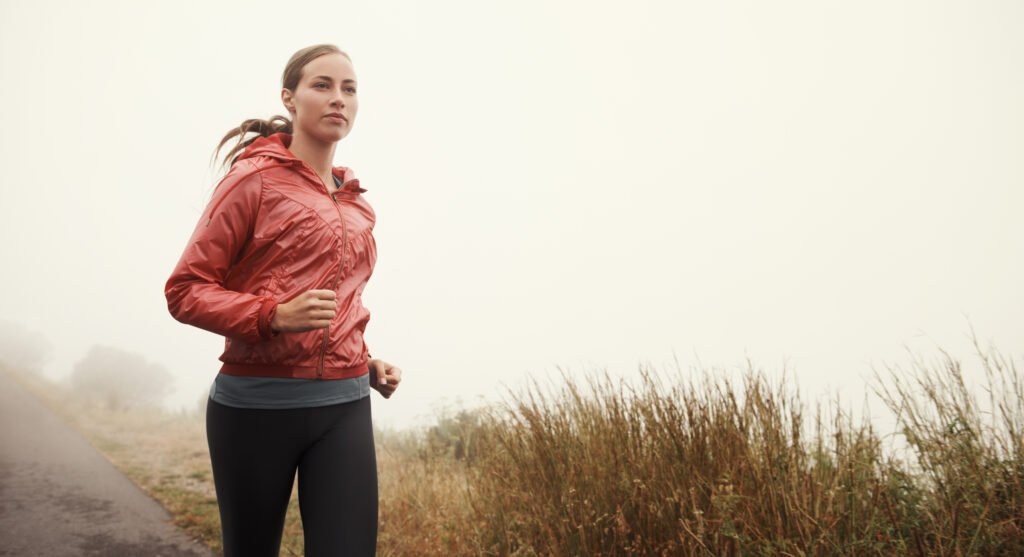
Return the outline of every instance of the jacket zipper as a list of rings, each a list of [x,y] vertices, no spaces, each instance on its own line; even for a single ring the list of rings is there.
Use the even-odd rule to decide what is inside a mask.
[[[333,287],[336,291],[344,265],[345,257],[345,246],[347,231],[341,211],[339,203],[338,204],[335,192],[329,195],[338,212],[342,227],[341,260],[334,280]],[[321,353],[319,359],[317,373],[317,379],[321,381],[322,377],[328,340],[330,324],[324,331]]]

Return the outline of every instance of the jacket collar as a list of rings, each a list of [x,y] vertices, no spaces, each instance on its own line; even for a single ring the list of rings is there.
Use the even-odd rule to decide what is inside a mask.
[[[287,149],[292,138],[291,134],[280,132],[271,135],[258,137],[243,150],[238,160],[259,156],[265,156],[276,160],[283,166],[299,166],[306,164]],[[340,180],[342,184],[340,191],[355,193],[362,193],[368,191],[360,186],[359,179],[355,178],[354,171],[350,168],[342,166],[334,166],[331,173]]]

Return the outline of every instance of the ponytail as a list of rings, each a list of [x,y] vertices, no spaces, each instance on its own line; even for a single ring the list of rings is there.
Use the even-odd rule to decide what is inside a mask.
[[[237,160],[243,150],[259,137],[266,137],[276,133],[284,133],[291,134],[293,130],[292,121],[283,116],[276,115],[268,120],[256,119],[250,119],[243,121],[241,125],[228,131],[215,149],[213,155],[214,160],[226,143],[237,136],[237,142],[227,153],[222,160],[221,167],[233,165]],[[248,139],[244,139],[248,133],[258,134]],[[230,158],[230,165],[227,163]]]

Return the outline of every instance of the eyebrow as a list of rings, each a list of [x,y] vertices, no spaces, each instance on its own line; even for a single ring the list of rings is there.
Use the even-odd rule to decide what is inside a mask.
[[[330,76],[321,75],[313,78],[314,80],[318,79],[322,79],[333,82],[333,80]],[[344,83],[356,83],[356,80],[352,79],[346,79],[341,82]]]

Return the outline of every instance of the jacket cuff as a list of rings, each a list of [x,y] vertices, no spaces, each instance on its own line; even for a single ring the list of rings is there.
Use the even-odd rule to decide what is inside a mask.
[[[258,318],[258,330],[260,338],[264,340],[268,340],[278,336],[279,332],[271,330],[271,323],[277,308],[277,301],[271,298],[266,298],[263,302],[260,308]]]

